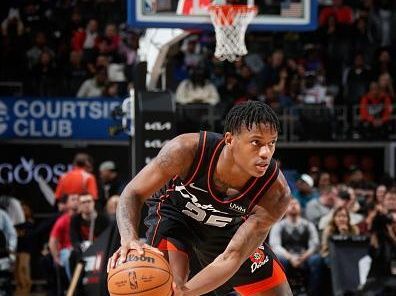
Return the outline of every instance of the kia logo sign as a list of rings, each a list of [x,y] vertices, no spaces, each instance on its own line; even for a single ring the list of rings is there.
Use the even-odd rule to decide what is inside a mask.
[[[172,125],[171,122],[167,121],[168,122],[161,122],[157,121],[155,122],[146,122],[144,126],[145,130],[147,131],[151,130],[156,131],[171,130]]]

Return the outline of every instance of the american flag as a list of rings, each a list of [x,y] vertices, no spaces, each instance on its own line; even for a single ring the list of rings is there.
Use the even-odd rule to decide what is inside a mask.
[[[286,0],[281,3],[281,16],[284,17],[303,17],[303,5],[302,1],[295,2],[289,1],[291,0]]]

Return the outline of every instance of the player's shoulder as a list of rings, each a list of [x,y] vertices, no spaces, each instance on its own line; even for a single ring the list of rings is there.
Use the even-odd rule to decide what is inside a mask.
[[[198,148],[199,143],[200,135],[199,133],[185,133],[179,135],[174,138],[167,144],[169,149],[176,153],[183,153],[181,154],[187,153],[196,152]]]
[[[268,195],[274,195],[274,193],[279,196],[284,196],[291,197],[291,191],[286,179],[284,175],[280,169],[277,176],[273,183],[270,187],[267,192]]]

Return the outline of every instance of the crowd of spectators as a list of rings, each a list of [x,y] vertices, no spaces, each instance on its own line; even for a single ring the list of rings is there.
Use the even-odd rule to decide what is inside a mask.
[[[167,61],[167,86],[174,91],[176,102],[183,105],[201,103],[216,105],[219,113],[223,114],[234,104],[247,99],[264,100],[280,113],[287,111],[292,107],[323,106],[319,114],[296,108],[300,121],[300,138],[328,139],[333,136],[317,130],[336,131],[358,139],[387,139],[390,129],[394,128],[392,117],[394,103],[396,35],[392,28],[396,26],[395,2],[390,0],[375,1],[371,0],[335,0],[330,1],[320,1],[318,27],[315,31],[302,34],[295,32],[248,32],[246,36],[248,55],[233,63],[219,61],[214,57],[215,37],[213,32],[196,32],[182,41],[169,53]],[[1,14],[0,81],[20,81],[23,86],[23,94],[30,96],[74,96],[78,97],[117,96],[126,97],[135,80],[140,36],[143,32],[127,26],[125,22],[126,17],[125,1],[118,0],[64,1],[26,0],[26,1],[1,1]],[[334,118],[337,108],[346,107],[348,126],[338,130]]]
[[[336,267],[334,258],[330,256],[331,250],[329,246],[333,239],[355,239],[366,242],[369,247],[370,263],[367,268],[366,277],[362,282],[362,288],[365,282],[373,283],[371,290],[361,295],[390,295],[395,292],[396,286],[386,287],[383,282],[384,278],[395,276],[392,265],[396,257],[396,183],[390,179],[372,183],[366,180],[361,173],[352,175],[342,183],[332,183],[326,171],[318,173],[302,174],[297,181],[298,186],[293,191],[293,199],[290,204],[284,219],[274,225],[270,233],[269,242],[275,252],[285,268],[289,281],[294,289],[295,295],[299,295],[303,292],[307,295],[338,295],[339,291],[332,291],[332,276]],[[329,180],[323,183],[323,179]]]
[[[93,175],[94,165],[93,157],[86,153],[77,153],[74,158],[72,169],[60,177],[54,192],[54,207],[53,212],[48,214],[46,218],[36,224],[31,208],[32,200],[21,201],[14,197],[13,184],[1,184],[0,191],[0,288],[2,295],[13,295],[13,290],[17,296],[32,295],[32,277],[31,268],[33,268],[35,277],[45,281],[46,295],[63,295],[67,289],[77,263],[81,261],[83,253],[107,227],[113,225],[119,197],[127,181],[122,179],[115,163],[110,160],[102,162],[98,168],[98,177]]]

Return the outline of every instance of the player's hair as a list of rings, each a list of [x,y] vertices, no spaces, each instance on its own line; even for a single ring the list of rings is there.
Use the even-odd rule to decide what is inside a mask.
[[[224,133],[228,132],[235,133],[239,133],[244,125],[250,131],[253,125],[258,125],[262,123],[269,126],[276,131],[280,133],[280,123],[278,117],[272,108],[268,105],[262,102],[258,101],[248,101],[243,103],[235,105],[228,113],[225,119],[224,129]]]

